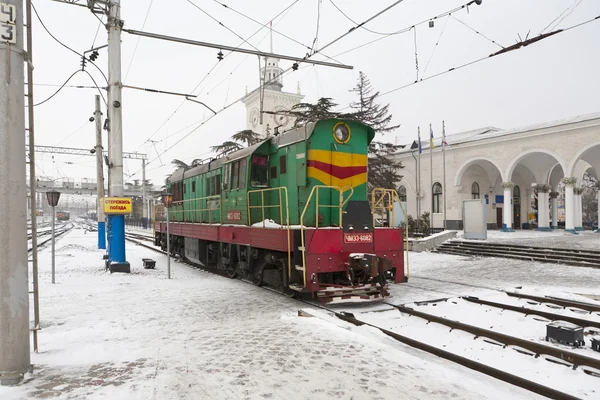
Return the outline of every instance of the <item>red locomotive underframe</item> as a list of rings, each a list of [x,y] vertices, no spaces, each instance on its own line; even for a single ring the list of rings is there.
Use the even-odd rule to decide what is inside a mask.
[[[372,243],[345,243],[343,230],[336,228],[323,228],[319,229],[307,228],[305,232],[306,262],[307,266],[306,270],[307,290],[311,292],[317,292],[320,288],[316,278],[318,273],[342,272],[346,270],[344,263],[348,261],[350,253],[362,253],[373,254],[391,260],[396,271],[395,276],[395,283],[404,282],[403,232],[399,228],[375,228]],[[248,226],[220,225],[213,225],[193,223],[182,223],[172,222],[170,226],[170,235],[227,243],[249,245],[253,247],[284,252],[288,252],[287,235],[286,229],[278,229]],[[156,232],[166,233],[166,222],[156,222],[155,227]],[[293,242],[289,247],[293,253],[294,247]],[[299,242],[295,246],[302,246]]]

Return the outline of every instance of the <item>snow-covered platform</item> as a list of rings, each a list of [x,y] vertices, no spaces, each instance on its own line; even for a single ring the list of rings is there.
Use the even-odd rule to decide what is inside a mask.
[[[184,264],[172,263],[173,280],[167,280],[165,257],[146,248],[128,244],[127,255],[132,267],[132,274],[109,274],[104,271],[103,252],[96,249],[96,234],[77,229],[62,237],[57,244],[57,284],[50,284],[50,251],[40,251],[40,289],[42,330],[39,337],[40,354],[32,354],[33,371],[21,386],[0,388],[0,399],[45,398],[78,399],[334,399],[533,399],[535,395],[393,341],[382,334],[363,327],[328,323],[322,319],[297,317],[297,311],[307,305],[251,285],[194,269]],[[432,259],[413,259],[415,273],[423,277],[417,284],[436,282],[423,279],[429,276],[484,282],[477,269],[467,265],[459,270],[452,266],[468,264],[456,258]],[[416,286],[397,285],[393,290],[397,296],[407,291],[406,301],[420,300],[423,295]],[[143,270],[142,257],[157,260],[155,270]],[[501,279],[503,272],[482,266],[497,279]]]
[[[562,230],[543,231],[529,230],[516,230],[513,232],[506,232],[491,230],[487,232],[487,242],[518,245],[522,245],[551,248],[565,248],[595,250],[600,250],[600,233],[596,233],[591,230],[578,232],[578,234],[567,233]],[[458,231],[457,238],[464,239],[464,231]]]

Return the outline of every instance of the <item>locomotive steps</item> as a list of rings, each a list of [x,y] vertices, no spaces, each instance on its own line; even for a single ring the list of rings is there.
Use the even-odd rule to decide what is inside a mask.
[[[458,240],[450,240],[437,247],[433,252],[467,256],[497,257],[553,263],[595,268],[600,268],[600,251],[582,249],[548,248],[533,246],[470,241]]]

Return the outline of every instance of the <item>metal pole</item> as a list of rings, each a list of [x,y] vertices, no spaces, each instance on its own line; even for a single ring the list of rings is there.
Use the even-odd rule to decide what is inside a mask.
[[[431,198],[430,197],[431,204],[430,202],[431,212],[429,217],[430,219],[430,229],[433,228],[433,213],[434,209],[433,208],[433,164],[432,160],[433,154],[433,139],[431,136],[432,128],[430,123],[430,186],[429,190]]]
[[[170,257],[170,240],[169,213],[169,209],[167,208],[166,207],[167,234],[167,263],[168,275],[168,279],[171,279]]]
[[[147,218],[148,216],[146,206],[146,192],[145,188],[146,174],[146,160],[142,158],[142,219],[144,228],[148,227],[147,226]]]
[[[442,131],[442,143],[443,165],[443,218],[444,222],[443,225],[445,231],[447,229],[446,206],[446,167],[445,144],[445,120],[441,123],[443,124]]]
[[[56,207],[52,206],[52,239],[51,243],[52,259],[52,283],[55,284],[55,208]]]
[[[102,114],[101,110],[100,95],[95,95],[95,110],[94,115],[96,126],[96,144],[95,148],[96,152],[97,170],[97,196],[98,200],[97,205],[98,241],[98,249],[106,249],[105,217],[102,199],[104,198],[103,158],[102,135]]]
[[[420,128],[419,126],[418,131],[419,148],[418,165],[418,178],[417,199],[417,214],[416,219],[418,223],[418,221],[421,215],[421,200],[420,195],[422,183],[421,178],[421,160],[422,146],[420,134]]]
[[[0,14],[9,21],[2,24],[2,37],[0,45],[0,228],[0,385],[14,385],[21,381],[25,372],[30,368],[29,313],[26,202],[25,133],[24,52],[23,11],[23,0],[2,0],[3,11],[8,11],[10,15]]]
[[[34,351],[38,353],[38,331],[40,322],[39,307],[38,261],[37,240],[37,196],[35,166],[34,105],[33,68],[33,61],[32,56],[33,52],[32,45],[32,9],[31,0],[26,0],[27,50],[28,58],[27,79],[28,87],[27,92],[28,110],[29,158],[31,221],[32,249],[31,256],[32,270],[34,313],[33,341]]]
[[[110,197],[123,197],[124,193],[123,182],[123,144],[122,129],[121,66],[121,33],[123,22],[120,17],[120,0],[113,0],[108,2],[109,8],[107,25],[108,33],[108,51],[109,71],[108,78],[109,82],[108,91],[110,100],[108,105],[109,113],[110,138],[109,143],[109,155]],[[110,244],[111,264],[119,264],[118,270],[129,271],[129,264],[126,260],[125,245],[125,220],[124,215],[108,215],[112,228],[112,239]]]

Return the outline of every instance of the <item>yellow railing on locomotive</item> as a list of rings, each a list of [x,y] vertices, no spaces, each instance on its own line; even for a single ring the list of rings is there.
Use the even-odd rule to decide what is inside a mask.
[[[316,193],[315,206],[315,229],[319,228],[318,214],[320,208],[339,208],[339,227],[341,230],[342,224],[343,212],[343,208],[352,196],[354,191],[352,187],[344,186],[345,187],[320,185],[315,185],[312,189],[309,195],[300,218],[302,261],[303,265],[302,266],[304,287],[306,287],[306,283],[307,279],[306,274],[306,263],[305,232],[306,228],[304,225],[304,217],[306,212],[309,208],[310,202],[314,194]],[[337,190],[339,193],[339,205],[323,204],[319,204],[319,189],[328,189]],[[344,201],[344,191],[351,190],[349,195]]]
[[[176,221],[187,223],[190,222],[205,223],[203,213],[208,211],[208,224],[221,223],[222,206],[220,195],[214,195],[203,197],[183,200],[175,202],[174,201],[170,211]],[[218,210],[218,217],[213,222],[213,213]],[[201,207],[204,200],[205,207]],[[196,219],[196,212],[199,217]],[[189,204],[188,208],[185,204]],[[216,207],[215,204],[219,204]]]
[[[380,209],[382,218],[387,215],[389,221],[395,221],[394,214],[394,204],[396,200],[400,206],[404,216],[406,226],[404,230],[405,236],[406,267],[408,279],[410,276],[408,248],[408,218],[407,213],[403,206],[399,196],[395,189],[378,188],[374,188],[371,194],[371,198],[373,221],[373,227],[376,228],[376,211]]]
[[[288,191],[286,187],[277,187],[273,188],[251,190],[247,192],[247,203],[248,225],[252,227],[251,209],[260,209],[261,211],[263,228],[266,222],[265,213],[266,209],[278,208],[279,210],[280,222],[281,228],[286,228],[288,260],[288,282],[291,275],[291,246],[290,241],[291,241],[289,217],[289,202]],[[277,191],[278,195],[279,203],[272,205],[265,205],[265,193]],[[251,205],[250,196],[256,193],[260,193],[260,205]],[[285,221],[283,218],[283,201],[285,198]]]

